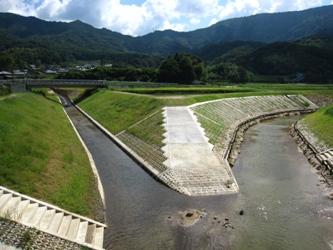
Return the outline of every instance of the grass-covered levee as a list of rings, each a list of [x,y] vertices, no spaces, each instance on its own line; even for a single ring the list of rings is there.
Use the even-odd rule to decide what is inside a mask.
[[[100,198],[88,157],[79,139],[58,100],[57,96],[45,93],[44,95],[33,93],[18,93],[0,97],[0,185],[55,205],[72,212],[95,219],[100,219]]]

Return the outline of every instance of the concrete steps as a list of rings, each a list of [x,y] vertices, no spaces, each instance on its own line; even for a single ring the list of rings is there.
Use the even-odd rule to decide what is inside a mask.
[[[106,225],[78,215],[69,212],[57,207],[21,194],[0,186],[0,217],[12,220],[22,224],[26,226],[35,228],[39,230],[69,241],[94,249],[103,249],[104,231]]]

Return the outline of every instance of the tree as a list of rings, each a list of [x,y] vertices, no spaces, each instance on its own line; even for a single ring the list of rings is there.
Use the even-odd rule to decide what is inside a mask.
[[[192,62],[189,57],[183,56],[185,57],[182,57],[179,63],[180,71],[179,78],[180,82],[189,84],[192,83],[195,79],[194,66],[193,68]]]
[[[207,72],[205,64],[202,62],[198,63],[198,64],[194,66],[194,70],[196,78],[196,79],[204,81],[207,80]]]
[[[5,53],[0,53],[0,70],[5,71],[3,70],[12,71],[15,65],[15,61],[13,57],[13,56],[9,55],[11,54]]]
[[[215,73],[215,74],[220,76],[223,80],[225,80],[237,83],[251,81],[251,76],[253,75],[249,72],[245,70],[246,69],[233,63],[220,63],[211,68],[211,72]]]
[[[170,57],[168,57],[162,64],[159,69],[159,81],[164,82],[178,82],[180,72],[181,72],[179,64],[176,60]]]
[[[207,77],[207,72],[206,65],[201,58],[195,56],[190,54],[180,54],[176,53],[173,59],[170,55],[166,60],[164,60],[159,70],[160,74],[159,81],[166,82],[176,82],[188,84],[191,84],[194,80],[205,81]]]

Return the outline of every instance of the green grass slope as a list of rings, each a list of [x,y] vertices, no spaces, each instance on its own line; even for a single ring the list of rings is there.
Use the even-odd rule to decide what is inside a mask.
[[[0,185],[45,201],[75,213],[95,218],[97,210],[96,204],[99,204],[99,197],[94,178],[87,155],[65,114],[62,107],[54,96],[46,96],[30,93],[23,93],[0,98]]]
[[[116,134],[128,128],[148,116],[152,114],[164,106],[164,100],[153,97],[136,95],[105,90],[101,90],[83,101],[78,106],[81,108],[108,129],[112,134]]]
[[[130,89],[122,89],[123,92],[114,91],[103,89],[98,91],[78,104],[81,108],[99,122],[113,134],[115,135],[135,124],[165,106],[186,106],[196,103],[226,98],[230,98],[250,96],[276,95],[297,94],[302,94],[306,96],[311,95],[321,95],[323,94],[333,96],[333,85],[307,85],[285,84],[239,84],[229,87],[216,88],[202,87],[188,87],[185,94],[183,88],[157,88],[153,90],[149,88],[135,89],[129,90],[135,93],[125,93]]]
[[[329,105],[319,110],[318,111],[307,116],[303,119],[302,123],[307,126],[314,135],[323,142],[330,147],[333,147],[333,105]]]

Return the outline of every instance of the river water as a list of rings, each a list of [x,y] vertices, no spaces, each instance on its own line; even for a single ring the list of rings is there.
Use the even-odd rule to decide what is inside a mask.
[[[333,240],[333,222],[319,217],[316,210],[319,205],[332,206],[332,201],[328,200],[321,192],[318,186],[318,179],[312,172],[311,166],[288,134],[289,125],[300,118],[294,117],[292,118],[278,119],[261,123],[251,128],[247,131],[241,154],[233,169],[236,178],[240,187],[240,193],[235,197],[234,203],[245,208],[246,212],[240,221],[243,225],[236,230],[236,240],[232,245],[232,249],[329,249],[328,242]]]
[[[317,185],[318,179],[311,171],[311,167],[288,133],[289,126],[300,117],[294,117],[267,121],[250,128],[246,133],[240,154],[233,169],[241,191],[235,195],[202,197],[189,197],[178,193],[158,182],[135,163],[81,115],[73,110],[68,112],[70,116],[94,158],[104,187],[106,199],[106,212],[108,227],[105,233],[104,245],[106,249],[253,249],[310,249],[329,249],[328,242],[333,240],[333,222],[319,217],[315,209],[321,204],[330,206],[330,201],[322,195]],[[207,215],[190,228],[182,225],[181,214],[188,209],[205,209]],[[243,215],[238,214],[241,210],[245,211]]]

